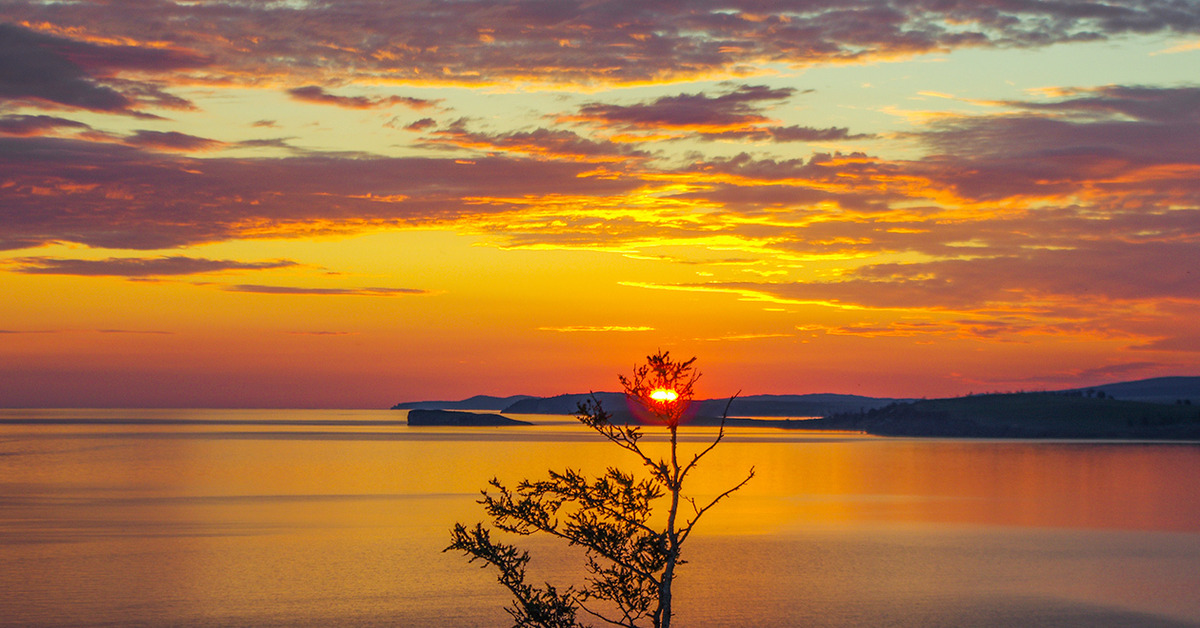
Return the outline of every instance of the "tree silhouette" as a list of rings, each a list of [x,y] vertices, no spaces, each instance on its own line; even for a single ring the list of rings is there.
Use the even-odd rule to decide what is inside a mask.
[[[745,479],[705,503],[682,493],[687,474],[723,439],[728,403],[715,439],[697,453],[681,461],[676,433],[693,395],[693,386],[700,374],[692,368],[695,358],[682,362],[672,362],[668,352],[660,351],[634,370],[631,377],[619,376],[630,404],[670,431],[669,458],[652,458],[643,450],[641,427],[627,422],[618,425],[595,397],[579,405],[576,418],[609,441],[633,454],[649,473],[643,479],[613,466],[601,477],[590,479],[575,470],[550,471],[549,479],[540,481],[521,480],[512,490],[493,477],[480,500],[496,529],[522,536],[543,532],[585,549],[586,583],[560,589],[548,583],[541,587],[527,583],[525,568],[530,559],[528,552],[492,539],[491,530],[480,523],[470,529],[458,522],[452,532],[452,542],[445,551],[456,550],[499,570],[498,581],[513,594],[513,604],[506,609],[518,626],[554,628],[586,625],[578,622],[579,612],[613,626],[669,628],[672,616],[672,588],[683,545],[703,515],[754,477],[753,467]],[[655,504],[664,499],[668,505],[665,522],[651,519]],[[690,506],[690,512],[680,512],[683,502]]]

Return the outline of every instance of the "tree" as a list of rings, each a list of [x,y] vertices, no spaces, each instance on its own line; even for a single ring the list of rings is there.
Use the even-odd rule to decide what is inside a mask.
[[[669,430],[669,458],[653,458],[643,449],[641,427],[628,421],[618,424],[595,397],[579,406],[576,418],[609,441],[634,455],[645,469],[641,478],[613,466],[602,476],[591,480],[576,470],[550,471],[550,479],[539,481],[522,480],[512,490],[493,477],[479,501],[498,530],[522,536],[542,532],[584,548],[588,576],[585,584],[558,588],[548,583],[539,588],[526,582],[526,566],[530,559],[528,552],[492,538],[491,530],[480,523],[471,528],[456,523],[447,551],[456,550],[499,570],[498,581],[513,594],[513,604],[506,609],[518,626],[554,628],[579,626],[578,613],[615,626],[669,628],[672,616],[672,588],[683,545],[703,515],[754,477],[753,467],[745,479],[705,503],[682,493],[686,477],[723,438],[728,403],[715,439],[689,458],[679,459],[677,432],[693,395],[693,387],[700,374],[692,368],[695,358],[682,362],[672,361],[668,352],[659,352],[634,369],[631,377],[618,377],[632,406]],[[651,517],[660,500],[667,502],[665,519]],[[681,513],[683,502],[691,508]]]

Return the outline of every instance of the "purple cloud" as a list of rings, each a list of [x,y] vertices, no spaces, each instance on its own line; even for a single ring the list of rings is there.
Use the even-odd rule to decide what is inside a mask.
[[[640,185],[636,178],[588,176],[593,164],[505,157],[487,157],[464,160],[419,157],[393,158],[310,154],[284,159],[194,159],[110,143],[42,137],[28,138],[0,138],[0,167],[10,184],[0,189],[0,244],[12,248],[59,241],[111,248],[158,249],[248,236],[247,224],[257,236],[286,236],[294,230],[310,236],[315,223],[321,229],[352,232],[370,225],[429,224],[526,207],[526,199],[547,196],[605,196],[622,194]]]
[[[411,97],[393,96],[386,97],[340,96],[328,93],[322,87],[314,85],[308,85],[287,90],[290,96],[299,101],[331,105],[344,108],[359,109],[384,108],[399,104],[418,110],[434,106],[435,101]]]
[[[188,106],[187,102],[167,95],[153,85],[121,79],[115,75],[123,71],[166,72],[205,66],[208,60],[196,54],[178,49],[96,44],[43,33],[14,25],[0,23],[0,101],[17,101],[33,104],[41,103],[104,112],[153,117],[135,110],[135,106],[142,100],[179,107]]]
[[[450,4],[380,0],[328,3],[179,3],[151,0],[141,3],[9,3],[5,8],[8,21],[86,28],[90,33],[114,39],[167,41],[173,48],[158,50],[79,43],[82,52],[71,58],[90,73],[93,57],[141,70],[160,68],[168,62],[208,62],[214,80],[238,79],[254,82],[257,76],[284,74],[313,82],[389,77],[457,83],[520,79],[551,81],[644,81],[742,69],[765,61],[797,65],[893,57],[972,47],[1039,47],[1073,41],[1101,41],[1131,34],[1194,34],[1200,31],[1200,5],[1174,0],[1135,0],[1119,3],[1084,0],[941,2],[933,0],[813,0],[801,3],[781,0],[740,0],[669,3],[622,0],[600,3],[570,0],[500,3],[470,0]],[[90,106],[123,108],[119,93],[104,93],[98,85],[81,85],[70,99],[95,99]]]
[[[42,257],[26,257],[9,260],[10,271],[28,274],[43,274],[89,276],[146,277],[190,275],[234,271],[279,269],[296,266],[296,262],[289,260],[275,260],[263,262],[245,262],[230,260],[218,260],[180,256],[152,258],[110,258],[98,260],[65,259]]]
[[[90,129],[90,125],[67,119],[43,115],[2,115],[0,119],[0,134],[19,136],[31,136],[40,135],[60,128],[77,129]]]
[[[772,89],[765,86],[742,85],[727,93],[713,97],[700,93],[661,97],[651,102],[623,105],[592,103],[581,106],[578,113],[568,119],[592,122],[605,126],[630,129],[645,129],[682,128],[713,132],[768,122],[759,109],[759,103],[783,101],[792,96],[795,90],[791,88]]]
[[[225,143],[219,141],[172,131],[166,132],[139,130],[132,135],[127,137],[123,140],[130,145],[147,148],[172,151],[197,152],[212,150],[223,147]]]
[[[540,128],[533,131],[502,133],[469,132],[461,120],[433,133],[425,143],[436,145],[445,145],[491,152],[504,152],[546,157],[552,159],[567,159],[585,161],[619,161],[632,158],[639,159],[650,157],[649,153],[639,150],[628,144],[587,139],[571,131]]]

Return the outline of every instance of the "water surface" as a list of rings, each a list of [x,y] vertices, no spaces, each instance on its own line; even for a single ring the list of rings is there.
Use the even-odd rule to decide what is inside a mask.
[[[510,482],[569,466],[597,474],[610,464],[631,468],[636,460],[565,417],[524,416],[540,425],[502,428],[408,428],[400,411],[0,410],[0,625],[506,626],[506,597],[492,574],[442,551],[454,522],[474,523],[484,514],[474,501],[490,477]],[[1200,626],[1200,444],[889,439],[856,435],[736,428],[701,467],[690,486],[693,494],[713,496],[741,479],[752,465],[758,474],[745,489],[709,513],[689,543],[676,587],[678,626]],[[571,577],[579,555],[551,540],[530,538],[535,577]],[[699,427],[687,431],[684,447],[695,447],[714,430]]]

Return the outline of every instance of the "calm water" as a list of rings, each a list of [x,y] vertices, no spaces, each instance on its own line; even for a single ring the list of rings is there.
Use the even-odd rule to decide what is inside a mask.
[[[503,428],[408,428],[397,411],[0,410],[0,625],[504,626],[506,596],[491,574],[442,551],[454,521],[477,522],[483,513],[473,500],[492,475],[511,482],[569,466],[592,472],[635,461],[564,417],[528,417],[540,426]],[[676,588],[679,626],[1200,626],[1200,445],[894,439],[739,428],[714,452],[692,485],[693,493],[715,495],[755,465],[758,474],[749,486],[709,514],[687,546]],[[573,574],[576,554],[551,541],[529,539],[535,576],[550,578]]]

